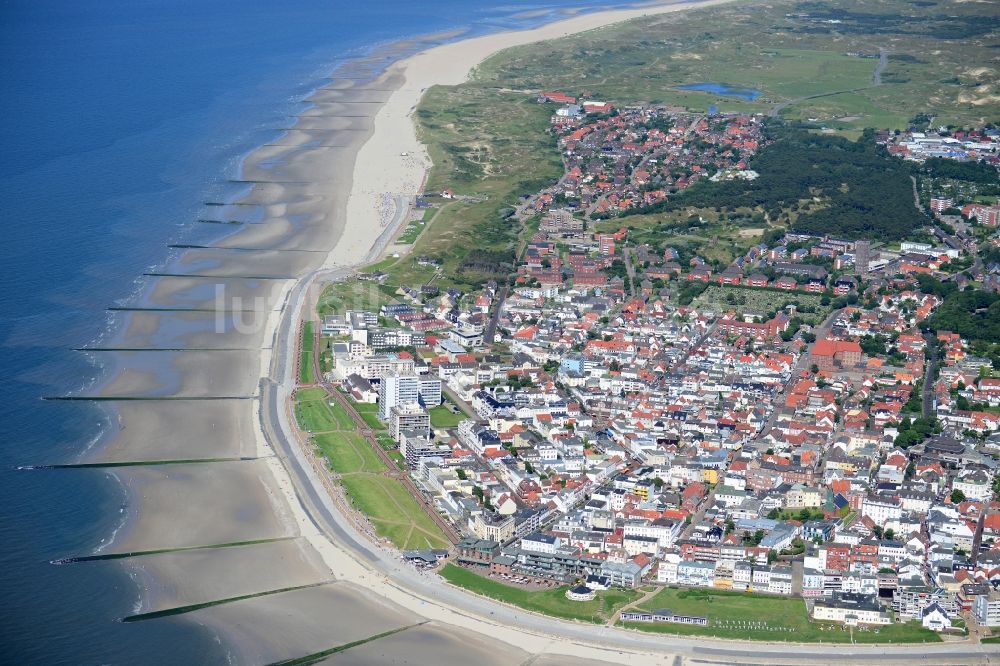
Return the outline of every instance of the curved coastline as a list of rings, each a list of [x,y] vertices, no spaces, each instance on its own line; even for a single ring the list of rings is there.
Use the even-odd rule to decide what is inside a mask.
[[[465,651],[484,663],[517,663],[533,657],[540,663],[662,662],[673,657],[725,662],[792,663],[833,660],[868,664],[875,656],[903,661],[975,662],[994,652],[989,646],[953,645],[839,647],[762,643],[747,647],[721,640],[677,638],[545,618],[469,594],[400,563],[394,552],[369,543],[340,512],[306,459],[288,406],[294,385],[295,330],[324,282],[343,278],[381,253],[400,218],[387,223],[377,205],[385,192],[404,198],[418,194],[430,164],[410,117],[428,86],[461,84],[477,64],[505,48],[594,29],[642,15],[710,6],[727,0],[705,1],[581,15],[531,30],[492,34],[437,46],[397,62],[375,79],[337,79],[313,93],[313,104],[276,143],[253,152],[241,178],[255,181],[235,204],[260,205],[266,221],[227,233],[210,247],[189,249],[168,266],[147,299],[152,305],[175,308],[184,303],[213,308],[226,316],[214,344],[251,353],[227,364],[245,366],[238,375],[165,356],[186,399],[167,402],[133,400],[170,394],[143,375],[103,386],[101,396],[138,409],[129,422],[129,440],[94,452],[100,461],[130,450],[138,461],[164,458],[161,447],[141,448],[141,441],[164,437],[185,442],[173,460],[200,453],[205,465],[170,464],[116,470],[138,519],[108,546],[113,550],[171,550],[130,564],[143,569],[143,611],[224,601],[180,615],[217,633],[236,663],[270,663],[377,636],[384,651],[423,663]],[[150,343],[159,326],[134,324],[122,344]],[[171,332],[178,346],[198,347],[201,333],[187,325]],[[231,318],[236,291],[254,323],[245,333]],[[195,284],[203,274],[206,285],[228,280],[235,292],[222,300]],[[344,120],[351,105],[365,107],[363,120]],[[322,146],[331,136],[348,145]],[[143,501],[152,501],[159,510],[147,511]],[[226,259],[238,251],[244,261]],[[164,280],[179,286],[163,290]]]

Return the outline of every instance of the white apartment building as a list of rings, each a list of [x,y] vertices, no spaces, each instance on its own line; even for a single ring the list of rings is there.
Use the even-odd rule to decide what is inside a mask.
[[[870,517],[876,524],[883,525],[891,521],[898,520],[902,514],[902,509],[898,501],[889,498],[877,497],[868,497],[863,501],[862,508],[862,515]]]
[[[391,374],[382,378],[379,387],[378,410],[378,418],[384,421],[388,420],[393,407],[410,404],[418,404],[420,395],[420,381],[415,374]]]

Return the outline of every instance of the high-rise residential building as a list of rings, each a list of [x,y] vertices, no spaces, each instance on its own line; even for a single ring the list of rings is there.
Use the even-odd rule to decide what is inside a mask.
[[[442,382],[440,378],[435,378],[421,377],[419,380],[419,399],[421,404],[428,408],[440,405],[442,402]]]
[[[395,374],[382,377],[379,388],[378,409],[378,418],[383,421],[388,421],[392,408],[400,405],[413,404],[418,404],[420,396],[420,379],[415,375],[401,375]]]

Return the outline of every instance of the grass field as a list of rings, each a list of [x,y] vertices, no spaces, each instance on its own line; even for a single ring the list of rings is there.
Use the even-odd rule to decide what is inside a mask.
[[[386,466],[376,454],[368,442],[361,436],[351,432],[332,432],[313,436],[313,441],[328,460],[332,469],[341,474],[350,474],[359,472],[380,473],[386,471]]]
[[[683,589],[665,588],[638,607],[644,610],[669,609],[677,613],[708,617],[709,626],[698,626],[675,624],[624,623],[630,628],[657,633],[705,636],[742,640],[788,641],[793,642],[881,643],[936,642],[941,640],[937,634],[922,627],[917,623],[895,624],[866,631],[846,630],[840,626],[813,622],[808,617],[805,602],[801,599],[702,589]],[[749,628],[744,623],[766,622],[766,626]]]
[[[321,433],[336,430],[353,430],[353,421],[348,413],[339,405],[331,402],[323,388],[311,388],[298,391],[295,396],[295,413],[301,428],[305,431],[311,433]]]
[[[295,414],[300,427],[311,435],[311,442],[326,460],[329,467],[339,475],[339,480],[357,509],[369,518],[378,535],[390,539],[399,549],[446,548],[450,545],[445,536],[420,504],[398,478],[387,476],[389,469],[366,438],[357,433],[357,424],[346,410],[327,395],[324,389],[316,387],[298,391],[295,396]],[[375,405],[359,405],[358,409],[365,420],[374,419],[380,431],[384,433],[374,414]]]
[[[313,361],[315,340],[312,321],[304,321],[302,329],[302,335],[300,355],[299,380],[300,384],[313,384],[316,380]]]
[[[597,593],[597,597],[591,602],[577,602],[568,600],[565,595],[568,586],[538,591],[531,591],[499,582],[479,575],[456,565],[448,564],[440,572],[445,579],[452,584],[476,593],[535,612],[565,619],[596,623],[606,622],[623,606],[641,597],[641,592],[634,590],[610,590]]]
[[[339,282],[332,283],[326,286],[317,302],[317,311],[320,316],[337,313],[341,314],[350,309],[370,310],[377,311],[384,305],[399,302],[392,294],[395,288],[388,288],[373,281],[363,281],[355,279],[349,279]],[[387,265],[395,263],[396,259],[389,258]]]
[[[435,428],[450,428],[455,427],[466,418],[461,412],[454,411],[446,404],[430,408],[428,411],[430,416],[431,425]]]
[[[398,480],[378,474],[360,472],[341,477],[341,481],[355,507],[367,516],[379,535],[388,539],[401,549],[438,548],[448,548],[450,543],[417,501]]]
[[[649,244],[658,255],[667,247],[678,249],[688,248],[710,262],[717,262],[721,266],[727,266],[738,256],[745,254],[750,247],[758,242],[761,235],[769,227],[758,210],[740,209],[722,215],[713,209],[697,208],[679,210],[648,214],[631,215],[600,222],[595,227],[597,231],[613,232],[624,226],[630,230],[630,241],[636,244]],[[689,221],[691,217],[704,219],[704,223],[692,227]],[[759,222],[749,223],[755,215],[759,215]],[[740,223],[732,221],[730,217],[739,217]]]
[[[377,418],[378,404],[360,403],[354,403],[354,408],[362,417],[366,424],[374,430],[386,430],[386,425]]]

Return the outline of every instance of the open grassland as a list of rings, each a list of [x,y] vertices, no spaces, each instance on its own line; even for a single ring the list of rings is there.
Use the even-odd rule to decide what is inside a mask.
[[[386,466],[377,456],[368,442],[362,436],[349,432],[333,432],[314,436],[313,441],[328,460],[332,469],[341,474],[349,474],[359,472],[381,473],[386,470]]]
[[[394,293],[397,288],[371,281],[365,281],[354,279],[349,279],[327,285],[318,300],[317,311],[320,316],[331,314],[342,314],[348,310],[366,310],[377,311],[384,305],[399,302]],[[386,262],[380,262],[379,266],[389,266],[397,260],[391,258]],[[369,270],[381,270],[378,268]]]
[[[629,239],[635,244],[648,244],[655,254],[661,254],[669,246],[679,251],[687,250],[721,267],[727,266],[738,256],[745,254],[748,249],[759,242],[764,232],[770,229],[784,229],[785,225],[769,225],[757,210],[742,208],[723,213],[711,208],[690,208],[625,216],[599,222],[595,227],[596,231],[613,232],[623,227],[630,229]]]
[[[367,425],[374,430],[379,431],[386,429],[385,425],[377,418],[378,405],[373,403],[354,403],[354,408],[361,416]]]
[[[413,244],[429,222],[433,219],[438,209],[434,208],[429,208],[424,210],[422,216],[409,222],[395,242],[399,244]]]
[[[641,592],[634,590],[617,590],[613,589],[598,593],[594,601],[578,602],[567,599],[565,595],[568,586],[562,586],[552,589],[533,591],[505,584],[477,574],[469,570],[449,563],[439,572],[450,583],[478,594],[535,612],[565,619],[596,623],[603,623],[612,618],[619,608],[641,597]]]
[[[801,599],[716,590],[665,588],[638,606],[643,610],[671,609],[674,613],[707,617],[709,626],[698,626],[669,623],[624,623],[627,627],[657,633],[716,637],[740,640],[784,641],[792,642],[885,643],[934,642],[942,640],[937,634],[915,623],[897,624],[865,630],[848,630],[838,625],[814,622],[809,619],[805,602]]]
[[[354,506],[369,519],[377,534],[388,539],[400,549],[447,548],[450,544],[443,533],[399,479],[390,475],[390,470],[378,455],[369,441],[357,432],[358,426],[347,411],[331,399],[322,388],[311,388],[298,391],[295,396],[295,415],[300,428],[311,435],[311,442],[325,459],[330,469],[335,472]],[[368,405],[358,405],[366,422],[372,418],[377,431],[383,429]]]
[[[1000,22],[988,3],[907,2],[903,0],[841,0],[832,3],[782,2],[764,4],[746,2],[643,19],[545,43],[513,48],[487,61],[478,71],[478,80],[516,89],[563,89],[623,104],[641,101],[672,104],[698,111],[713,103],[723,112],[768,111],[778,104],[792,102],[782,114],[792,119],[814,118],[856,131],[866,127],[903,127],[920,110],[947,124],[971,124],[997,119],[1000,100],[996,90],[1000,69],[994,49]],[[761,94],[755,101],[675,89],[678,85],[711,82],[758,90]],[[885,50],[889,57],[878,88],[872,80],[880,48]]]

